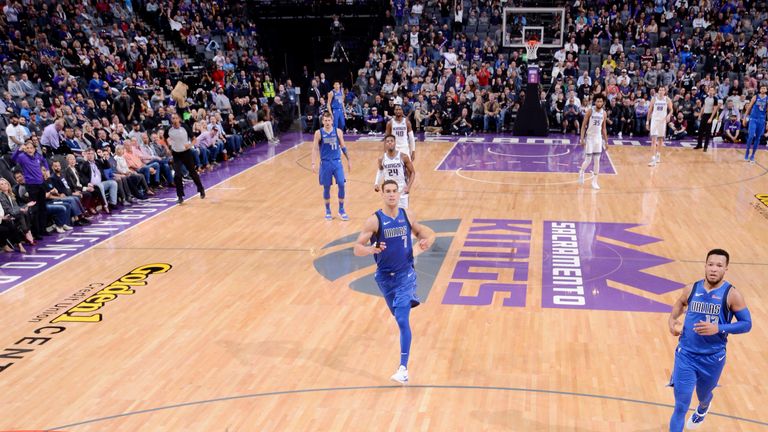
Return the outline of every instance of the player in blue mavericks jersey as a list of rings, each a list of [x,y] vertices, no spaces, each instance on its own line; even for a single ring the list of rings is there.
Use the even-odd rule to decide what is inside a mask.
[[[413,248],[411,237],[412,232],[417,238],[419,249],[426,250],[433,244],[435,237],[434,231],[410,218],[404,209],[399,208],[400,194],[396,180],[384,180],[381,187],[384,204],[383,208],[368,217],[354,247],[354,255],[359,256],[374,255],[377,268],[375,279],[390,311],[395,318],[400,332],[400,366],[391,379],[405,385],[408,381],[408,363],[411,341],[411,331],[409,317],[411,308],[418,306],[420,301],[416,294],[416,271],[414,267]]]
[[[337,80],[333,84],[333,90],[328,93],[327,98],[328,112],[331,112],[333,116],[333,126],[338,129],[345,130],[346,126],[345,121],[344,91],[341,88],[341,82]]]
[[[759,94],[753,97],[745,111],[749,115],[745,117],[744,122],[746,127],[747,117],[749,122],[746,146],[745,160],[753,163],[759,142],[766,129],[766,112],[768,109],[768,86],[761,84]]]
[[[323,127],[315,132],[312,148],[312,172],[316,173],[317,154],[319,149],[320,154],[319,175],[319,181],[323,188],[323,196],[325,204],[325,219],[331,221],[332,217],[330,206],[330,191],[334,178],[338,187],[339,213],[340,218],[345,221],[350,220],[344,208],[345,186],[346,181],[341,160],[342,152],[347,160],[348,170],[351,170],[351,165],[341,130],[333,127],[331,113],[325,112],[322,117]]]
[[[729,255],[724,249],[713,249],[707,253],[705,268],[705,279],[695,282],[692,287],[684,289],[681,295],[674,304],[668,322],[670,332],[679,338],[670,385],[674,386],[675,406],[669,428],[670,432],[681,432],[685,423],[686,429],[696,429],[701,425],[710,409],[713,396],[713,391],[717,384],[725,363],[727,338],[729,334],[747,333],[752,327],[751,317],[743,296],[727,281],[723,279],[728,267]],[[685,418],[695,389],[700,403],[686,423]],[[685,318],[681,331],[678,320],[686,306]],[[738,319],[735,323],[731,323],[734,316]]]

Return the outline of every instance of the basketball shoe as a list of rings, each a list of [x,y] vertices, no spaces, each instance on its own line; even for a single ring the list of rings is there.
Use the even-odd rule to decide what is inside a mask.
[[[391,376],[391,380],[398,382],[404,385],[408,383],[408,371],[406,367],[401,365],[396,372],[396,373]]]
[[[711,408],[712,404],[710,400],[710,403],[705,412],[701,413],[699,411],[699,406],[693,413],[686,423],[686,429],[690,430],[694,430],[699,428],[705,419],[705,417],[708,413]]]

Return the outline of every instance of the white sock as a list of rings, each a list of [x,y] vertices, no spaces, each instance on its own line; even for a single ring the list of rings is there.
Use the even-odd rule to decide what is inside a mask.
[[[589,155],[587,155],[584,160],[580,170],[580,174],[581,173],[585,172],[590,163],[592,159],[593,158]]]

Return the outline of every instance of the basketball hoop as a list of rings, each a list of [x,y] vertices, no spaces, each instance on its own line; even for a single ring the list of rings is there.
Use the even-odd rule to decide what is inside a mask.
[[[529,62],[537,59],[537,51],[540,45],[540,42],[536,40],[531,40],[526,43],[527,59]]]

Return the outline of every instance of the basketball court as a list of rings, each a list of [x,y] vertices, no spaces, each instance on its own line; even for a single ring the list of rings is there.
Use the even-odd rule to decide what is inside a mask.
[[[372,283],[373,259],[354,257],[350,248],[363,222],[382,203],[372,184],[382,144],[375,137],[348,137],[352,166],[347,188],[349,222],[323,220],[321,189],[310,169],[309,136],[290,136],[270,151],[250,152],[240,168],[204,178],[211,187],[206,200],[195,198],[178,207],[159,197],[123,215],[146,214],[102,239],[92,232],[88,240],[59,241],[86,245],[33,277],[6,283],[2,292],[0,430],[119,431],[415,430],[424,431],[666,431],[674,400],[668,382],[676,340],[667,330],[668,310],[682,287],[702,278],[706,251],[719,246],[731,252],[728,279],[743,292],[756,323],[751,333],[730,337],[727,366],[703,431],[756,431],[768,427],[762,378],[768,374],[767,296],[761,287],[768,278],[768,221],[766,159],[762,149],[756,165],[742,163],[743,149],[717,147],[706,154],[690,150],[690,142],[666,148],[657,168],[646,167],[650,151],[645,140],[611,140],[600,191],[577,185],[572,166],[582,156],[572,137],[528,138],[514,137],[420,138],[415,163],[417,173],[410,212],[436,230],[439,241],[416,259],[422,303],[411,315],[413,342],[410,365],[411,384],[404,388],[388,380],[399,360],[397,327]],[[578,248],[582,278],[564,277],[563,247]],[[50,251],[36,251],[26,257],[14,256],[13,262],[35,262]],[[93,228],[111,226],[102,218]],[[18,269],[3,267],[5,277]]]

